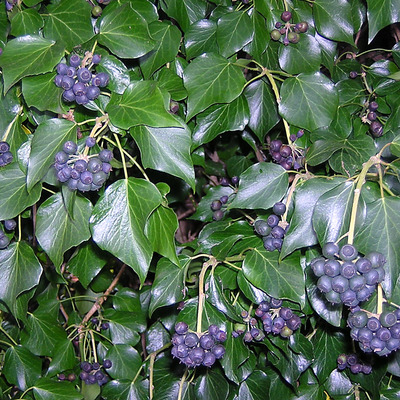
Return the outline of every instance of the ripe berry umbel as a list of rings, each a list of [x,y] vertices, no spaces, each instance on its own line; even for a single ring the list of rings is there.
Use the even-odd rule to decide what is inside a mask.
[[[11,152],[9,151],[10,149],[10,145],[5,141],[0,141],[0,167],[3,167],[9,164],[13,161],[13,156]]]

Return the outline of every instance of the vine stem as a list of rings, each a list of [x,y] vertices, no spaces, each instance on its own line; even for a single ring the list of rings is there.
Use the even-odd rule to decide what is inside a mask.
[[[153,378],[154,364],[156,355],[155,353],[151,353],[150,356],[150,360],[149,371],[150,369],[149,378],[149,399],[152,400],[153,398]]]
[[[14,123],[16,120],[20,115],[23,108],[20,105],[20,108],[17,114],[7,127],[7,128],[3,136],[2,141],[7,141],[8,136]]]
[[[384,303],[383,294],[383,290],[381,284],[378,284],[377,291],[377,314],[381,314],[383,310],[383,301]]]
[[[94,313],[100,309],[101,305],[105,302],[107,298],[118,283],[126,267],[126,264],[122,264],[121,268],[113,280],[110,285],[106,290],[103,295],[99,297],[85,316],[82,321],[82,322],[79,327],[79,330],[83,329],[84,325],[88,322]]]
[[[0,324],[0,331],[3,332],[6,337],[12,342],[14,346],[17,346],[18,344],[8,333]]]
[[[375,164],[379,163],[379,157],[373,155],[364,165],[357,179],[357,184],[354,193],[352,208],[350,219],[350,223],[349,228],[347,239],[348,244],[353,244],[354,240],[354,235],[356,219],[359,200],[361,193],[361,189],[365,182],[365,178],[369,169]]]
[[[286,210],[282,217],[282,221],[286,222],[287,214],[288,214],[289,206],[293,196],[296,186],[297,183],[301,177],[301,175],[297,173],[293,180],[287,197],[286,206]]]
[[[219,262],[215,259],[216,258],[211,256],[209,260],[204,263],[203,264],[199,277],[199,290],[198,303],[197,324],[196,331],[198,334],[202,332],[202,316],[204,305],[205,299],[204,286],[204,282],[205,276],[207,269],[211,266],[214,268],[218,263]]]
[[[182,377],[179,385],[179,389],[178,396],[177,400],[181,400],[182,398],[183,390],[183,386],[187,376],[188,372],[188,368],[186,368],[185,372]]]
[[[117,134],[114,134],[114,137],[116,141],[118,147],[120,151],[122,161],[123,165],[124,174],[126,181],[128,178],[127,168],[126,165],[125,156],[121,145],[118,137]]]

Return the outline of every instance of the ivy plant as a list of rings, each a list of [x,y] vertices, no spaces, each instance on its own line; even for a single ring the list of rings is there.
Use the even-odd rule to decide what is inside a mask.
[[[0,4],[0,395],[2,399],[68,400],[189,399],[203,400],[278,399],[398,399],[400,395],[400,112],[400,9],[398,0],[6,0]]]

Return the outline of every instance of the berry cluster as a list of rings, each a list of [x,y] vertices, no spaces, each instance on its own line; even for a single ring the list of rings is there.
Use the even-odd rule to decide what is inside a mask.
[[[269,152],[271,156],[273,161],[281,165],[284,169],[288,170],[293,169],[297,170],[301,169],[304,165],[304,155],[302,150],[293,146],[284,145],[281,140],[277,139],[270,142]],[[296,135],[292,134],[290,138],[293,143],[297,138],[301,138],[304,134],[304,130],[299,130]]]
[[[358,307],[349,314],[347,322],[351,329],[350,334],[353,340],[358,341],[360,349],[365,352],[375,352],[379,355],[386,355],[400,348],[400,311],[398,308],[395,312],[385,311],[378,315],[368,313]]]
[[[58,379],[61,381],[63,381],[67,380],[71,382],[72,382],[76,379],[76,375],[74,373],[70,373],[66,375],[67,374],[61,373],[58,375]]]
[[[10,149],[10,145],[5,141],[0,141],[0,167],[5,166],[9,164],[13,161],[13,156],[11,152],[9,151]]]
[[[178,322],[175,326],[175,333],[172,338],[173,347],[170,353],[188,367],[196,367],[202,365],[207,367],[211,367],[217,359],[221,359],[225,353],[225,347],[221,344],[227,339],[226,332],[219,329],[218,326],[213,324],[209,326],[208,331],[201,334],[189,331],[188,326],[185,322]]]
[[[227,195],[225,195],[216,200],[215,200],[211,203],[210,207],[213,212],[213,219],[214,221],[218,221],[220,220],[224,217],[224,213],[223,208],[226,208],[226,205],[229,199]],[[231,184],[236,186],[239,182],[239,177],[235,176],[230,179],[229,181],[229,178],[223,177],[220,182],[221,186],[228,186]]]
[[[113,157],[112,151],[105,149],[101,150],[98,155],[85,156],[77,153],[78,147],[76,143],[72,141],[66,141],[63,146],[63,150],[59,152],[55,155],[55,161],[54,166],[57,171],[57,178],[61,183],[66,183],[71,190],[78,190],[83,192],[93,190],[99,190],[107,179],[111,170],[111,164],[109,163]],[[95,142],[91,136],[86,139],[86,147],[92,147]]]
[[[89,363],[87,360],[81,363],[81,370],[80,376],[81,380],[85,382],[88,386],[89,385],[97,383],[100,387],[108,382],[108,378],[106,373],[100,370],[101,368],[106,369],[112,368],[112,364],[111,360],[105,359],[102,366],[97,362]]]
[[[101,55],[95,54],[91,57],[85,57],[82,61],[79,55],[75,54],[72,54],[69,59],[69,65],[63,63],[59,63],[56,68],[58,73],[54,79],[55,85],[64,89],[63,95],[63,99],[68,102],[75,102],[81,105],[87,104],[91,100],[96,99],[100,93],[100,87],[105,87],[109,81],[109,75],[106,73],[93,74],[89,69],[91,66],[99,63],[101,59]]]
[[[0,225],[0,250],[5,248],[9,245],[10,241],[10,240],[1,227],[1,223]],[[16,227],[16,221],[12,219],[8,220],[3,221],[4,229],[7,231],[14,231]]]
[[[292,17],[292,13],[288,11],[284,11],[281,15],[281,19],[284,23],[280,22],[276,22],[275,29],[271,33],[271,38],[275,41],[279,41],[283,36],[283,43],[286,47],[290,43],[295,44],[299,42],[300,38],[300,33],[305,33],[308,29],[308,23],[304,21],[300,22],[296,24],[292,24],[289,22]]]
[[[100,328],[103,330],[108,330],[110,326],[108,322],[103,322],[100,324]],[[96,326],[99,324],[99,321],[97,317],[94,317],[91,319],[91,323]]]
[[[301,325],[301,318],[288,307],[282,307],[282,300],[273,298],[268,301],[261,302],[255,311],[255,315],[261,319],[263,326],[264,332],[268,334],[271,333],[275,335],[279,335],[283,338],[289,338]]]
[[[324,257],[318,257],[312,260],[311,267],[315,275],[319,278],[317,282],[317,287],[325,296],[326,300],[333,304],[344,304],[350,307],[355,307],[361,302],[367,300],[376,289],[376,285],[384,280],[385,274],[383,267],[386,261],[384,256],[381,253],[373,252],[364,257],[360,257],[358,252],[354,246],[350,244],[345,244],[340,248],[336,243],[328,242],[323,246],[322,250]]]
[[[349,368],[351,372],[355,374],[362,373],[367,375],[371,373],[372,371],[372,367],[370,364],[366,364],[360,361],[357,355],[356,354],[352,354],[346,355],[347,354],[342,354],[338,356],[337,361],[337,369],[340,371],[346,370],[344,369]]]
[[[255,221],[254,225],[254,229],[256,233],[262,236],[263,240],[264,248],[268,251],[273,251],[276,249],[280,252],[282,245],[284,236],[287,231],[289,227],[288,223],[281,221],[281,216],[286,212],[286,208],[285,204],[281,202],[276,202],[273,207],[273,214],[270,215],[266,221],[260,219]]]
[[[370,126],[370,131],[373,137],[377,138],[383,135],[383,127],[382,123],[377,120],[378,116],[377,112],[378,108],[378,103],[375,101],[371,101],[368,105],[368,107],[365,112],[365,114],[362,118],[363,123],[368,123]]]

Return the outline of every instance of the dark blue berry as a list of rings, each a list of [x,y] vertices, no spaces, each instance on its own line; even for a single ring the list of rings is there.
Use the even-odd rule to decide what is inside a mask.
[[[112,367],[112,363],[111,360],[107,359],[105,359],[103,363],[103,368],[108,369]]]
[[[56,68],[58,74],[61,75],[65,75],[67,74],[68,66],[64,63],[59,63]]]
[[[112,151],[107,149],[100,150],[99,157],[102,162],[110,162],[113,157],[113,155]]]
[[[90,136],[86,138],[85,145],[90,148],[94,147],[96,143],[96,139],[93,137]]]
[[[212,352],[216,358],[217,359],[221,359],[225,354],[225,347],[223,345],[219,344],[218,344],[214,346],[211,351],[213,351]]]
[[[95,64],[99,64],[101,60],[101,55],[97,54],[94,54],[92,59],[92,63]]]
[[[64,100],[68,102],[72,102],[75,101],[75,95],[72,89],[68,90],[65,90],[62,95]]]
[[[15,220],[11,219],[7,220],[4,221],[4,226],[6,230],[11,231],[15,230],[17,224]]]
[[[78,147],[76,143],[72,141],[68,141],[64,143],[63,147],[63,151],[67,154],[72,155],[76,153]]]
[[[180,335],[181,335],[185,334],[188,330],[188,326],[185,322],[181,321],[181,322],[176,323],[175,328],[175,332]]]
[[[93,181],[93,175],[92,173],[88,171],[85,171],[81,173],[80,179],[82,182],[83,183],[87,185],[92,183]]]
[[[274,204],[273,209],[274,214],[278,215],[279,216],[284,214],[286,210],[286,208],[285,204],[281,202],[278,202]]]
[[[83,83],[87,83],[91,80],[92,76],[91,72],[86,68],[79,68],[77,71],[77,80]]]
[[[80,159],[75,162],[74,167],[77,171],[81,173],[85,171],[86,171],[87,167],[87,162],[85,160],[81,159]]]
[[[55,76],[54,81],[55,85],[58,87],[62,87],[62,83],[63,75],[58,74],[58,75]]]
[[[100,94],[100,89],[96,86],[95,86],[92,85],[87,88],[86,95],[89,100],[93,100],[97,98]]]
[[[92,80],[92,85],[102,87],[108,86],[107,85],[109,81],[109,75],[106,73],[98,73]]]

